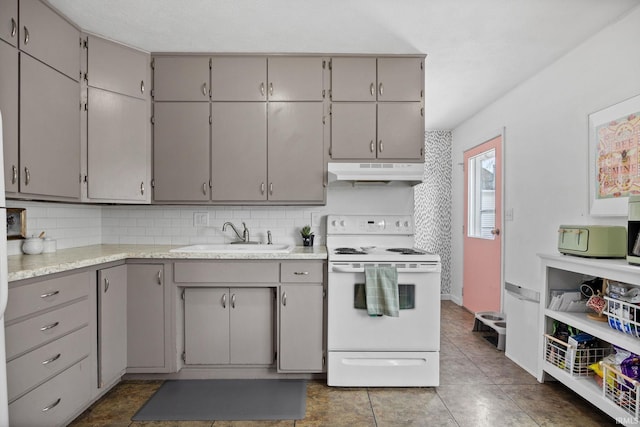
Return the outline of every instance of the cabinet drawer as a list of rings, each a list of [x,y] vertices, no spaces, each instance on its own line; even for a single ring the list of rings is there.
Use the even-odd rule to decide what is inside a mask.
[[[6,344],[7,360],[10,360],[16,356],[28,350],[55,339],[87,324],[89,320],[89,304],[88,299],[84,299],[68,306],[49,312],[40,315],[6,327],[5,331],[6,335]]]
[[[174,274],[175,282],[180,283],[278,283],[279,262],[268,263],[248,262],[178,262],[174,264]]]
[[[9,425],[16,427],[56,426],[65,424],[88,400],[90,395],[90,367],[87,358],[79,362],[44,384],[9,405]]]
[[[7,364],[8,395],[9,401],[11,401],[39,383],[59,373],[71,365],[87,356],[90,351],[90,336],[88,327],[85,327],[13,360]]]
[[[10,288],[8,292],[8,302],[5,314],[5,321],[7,322],[20,317],[26,315],[89,295],[90,273],[87,272],[53,279],[45,280],[32,284]]]
[[[304,283],[308,282],[313,283],[323,283],[323,276],[324,264],[321,262],[306,262],[284,263],[281,264],[281,282],[286,283]]]

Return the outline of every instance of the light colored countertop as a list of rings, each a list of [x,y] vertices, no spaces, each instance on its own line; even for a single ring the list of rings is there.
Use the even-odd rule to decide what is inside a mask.
[[[260,260],[320,260],[327,259],[326,246],[317,246],[309,247],[297,246],[289,253],[192,253],[170,252],[170,250],[179,246],[159,245],[94,245],[60,250],[56,252],[36,255],[13,255],[8,257],[8,281],[13,281],[42,276],[105,263],[129,259],[212,259],[239,260],[243,259]]]

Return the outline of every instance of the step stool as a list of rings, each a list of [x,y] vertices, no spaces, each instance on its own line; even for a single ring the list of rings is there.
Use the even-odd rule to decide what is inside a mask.
[[[504,351],[505,347],[506,329],[506,318],[504,314],[495,312],[476,312],[475,317],[473,331],[483,331],[494,330],[498,335],[498,340],[496,346],[498,350]]]

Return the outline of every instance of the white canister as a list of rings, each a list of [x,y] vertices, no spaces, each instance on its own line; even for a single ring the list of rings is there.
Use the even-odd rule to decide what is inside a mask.
[[[42,253],[44,248],[43,239],[38,237],[33,237],[25,239],[22,245],[22,251],[26,254],[38,254]]]
[[[47,238],[44,239],[43,244],[43,253],[51,253],[56,252],[57,248],[56,240],[47,237]]]

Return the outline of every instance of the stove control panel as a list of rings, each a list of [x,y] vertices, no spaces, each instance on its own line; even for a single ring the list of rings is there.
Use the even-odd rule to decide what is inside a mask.
[[[383,215],[385,216],[375,215],[370,216],[364,215],[327,215],[327,234],[331,235],[340,234],[354,234],[358,235],[375,234],[402,235],[410,235],[414,234],[413,220],[411,216],[403,215]]]

